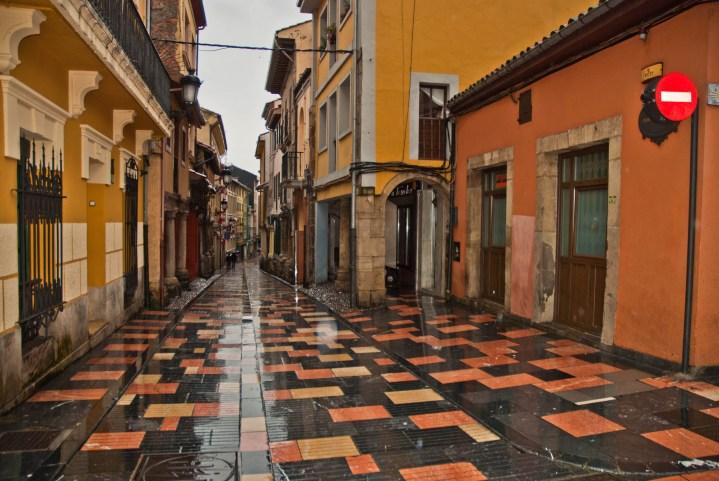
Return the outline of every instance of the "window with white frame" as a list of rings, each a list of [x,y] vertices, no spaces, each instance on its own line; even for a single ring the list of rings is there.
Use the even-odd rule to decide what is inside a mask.
[[[328,103],[328,126],[327,130],[329,138],[328,141],[328,171],[331,173],[336,170],[338,136],[337,121],[338,114],[337,103],[337,93],[335,92],[330,97]]]
[[[419,113],[419,159],[444,159],[446,152],[445,117],[447,100],[447,85],[420,84]]]
[[[351,10],[351,0],[337,0],[339,4],[339,23],[342,24],[348,16]]]
[[[318,134],[319,140],[319,150],[322,151],[327,148],[327,105],[326,103],[320,107],[319,122],[319,130]]]
[[[348,133],[351,129],[351,112],[352,108],[351,101],[351,78],[349,75],[341,84],[338,91],[338,114],[339,118],[338,123],[339,136],[341,137]]]

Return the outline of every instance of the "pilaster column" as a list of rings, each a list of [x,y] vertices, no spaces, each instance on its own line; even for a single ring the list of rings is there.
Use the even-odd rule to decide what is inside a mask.
[[[176,264],[176,276],[183,286],[189,282],[189,274],[186,267],[187,247],[187,217],[188,211],[185,210],[177,211],[176,222],[178,222]]]
[[[339,246],[340,250],[339,263],[337,267],[337,285],[342,288],[348,290],[350,287],[350,238],[351,216],[351,206],[349,197],[340,199],[339,238]]]
[[[179,283],[176,277],[176,240],[175,223],[176,211],[165,211],[165,284],[170,287],[177,287]]]

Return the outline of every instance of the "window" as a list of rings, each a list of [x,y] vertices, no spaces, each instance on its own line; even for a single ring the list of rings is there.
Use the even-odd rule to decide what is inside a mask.
[[[327,148],[327,104],[325,104],[320,107],[319,132],[319,150],[322,151]]]
[[[336,49],[337,35],[338,28],[337,27],[337,5],[336,0],[328,1],[328,14],[326,31],[327,41],[327,48],[331,50],[329,53],[329,65],[332,66],[336,60],[336,54],[333,49]]]
[[[337,0],[339,3],[340,23],[344,22],[351,10],[351,0]]]
[[[327,8],[322,13],[319,20],[319,36],[320,42],[319,47],[322,51],[328,48],[327,41],[327,33],[328,19]],[[320,55],[324,55],[324,51],[323,53]]]
[[[328,147],[328,172],[332,173],[336,170],[338,130],[337,129],[337,94],[333,93],[329,98],[328,107],[328,126],[327,130],[329,138]]]
[[[350,77],[348,76],[342,83],[339,88],[339,131],[341,137],[351,130],[351,90]]]
[[[526,91],[521,93],[519,97],[519,108],[518,123],[522,124],[530,122],[532,119],[532,93],[530,89]]]
[[[447,86],[423,84],[420,84],[419,115],[419,159],[444,159],[446,156],[446,140],[444,119],[446,110],[447,98]]]

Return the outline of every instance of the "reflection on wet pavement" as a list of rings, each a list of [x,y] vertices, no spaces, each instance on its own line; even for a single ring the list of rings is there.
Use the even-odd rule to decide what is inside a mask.
[[[0,421],[0,479],[16,480],[34,472],[33,479],[55,479],[59,470],[63,480],[345,480],[457,480],[636,479],[630,475],[592,475],[585,466],[621,472],[693,473],[666,480],[717,479],[694,473],[719,460],[719,390],[709,382],[680,383],[636,369],[580,343],[551,336],[538,329],[516,325],[435,301],[396,297],[387,309],[346,313],[343,321],[315,302],[261,272],[251,263],[219,280],[172,325],[163,313],[145,313]],[[73,418],[54,421],[47,417],[53,412]],[[697,458],[692,466],[681,462]]]

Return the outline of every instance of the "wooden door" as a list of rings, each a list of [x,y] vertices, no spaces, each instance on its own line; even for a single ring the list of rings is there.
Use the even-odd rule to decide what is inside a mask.
[[[608,190],[608,146],[603,146],[570,153],[560,157],[558,239],[558,281],[556,311],[556,321],[590,333],[599,334],[602,328],[603,308],[606,272]]]
[[[415,289],[416,257],[416,232],[415,211],[414,204],[410,205],[399,205],[397,209],[397,265],[399,273],[399,284],[402,289]]]
[[[507,182],[506,167],[486,171],[483,175],[482,224],[481,257],[481,283],[482,297],[497,303],[504,304],[505,290],[505,258],[506,236],[506,190]]]

